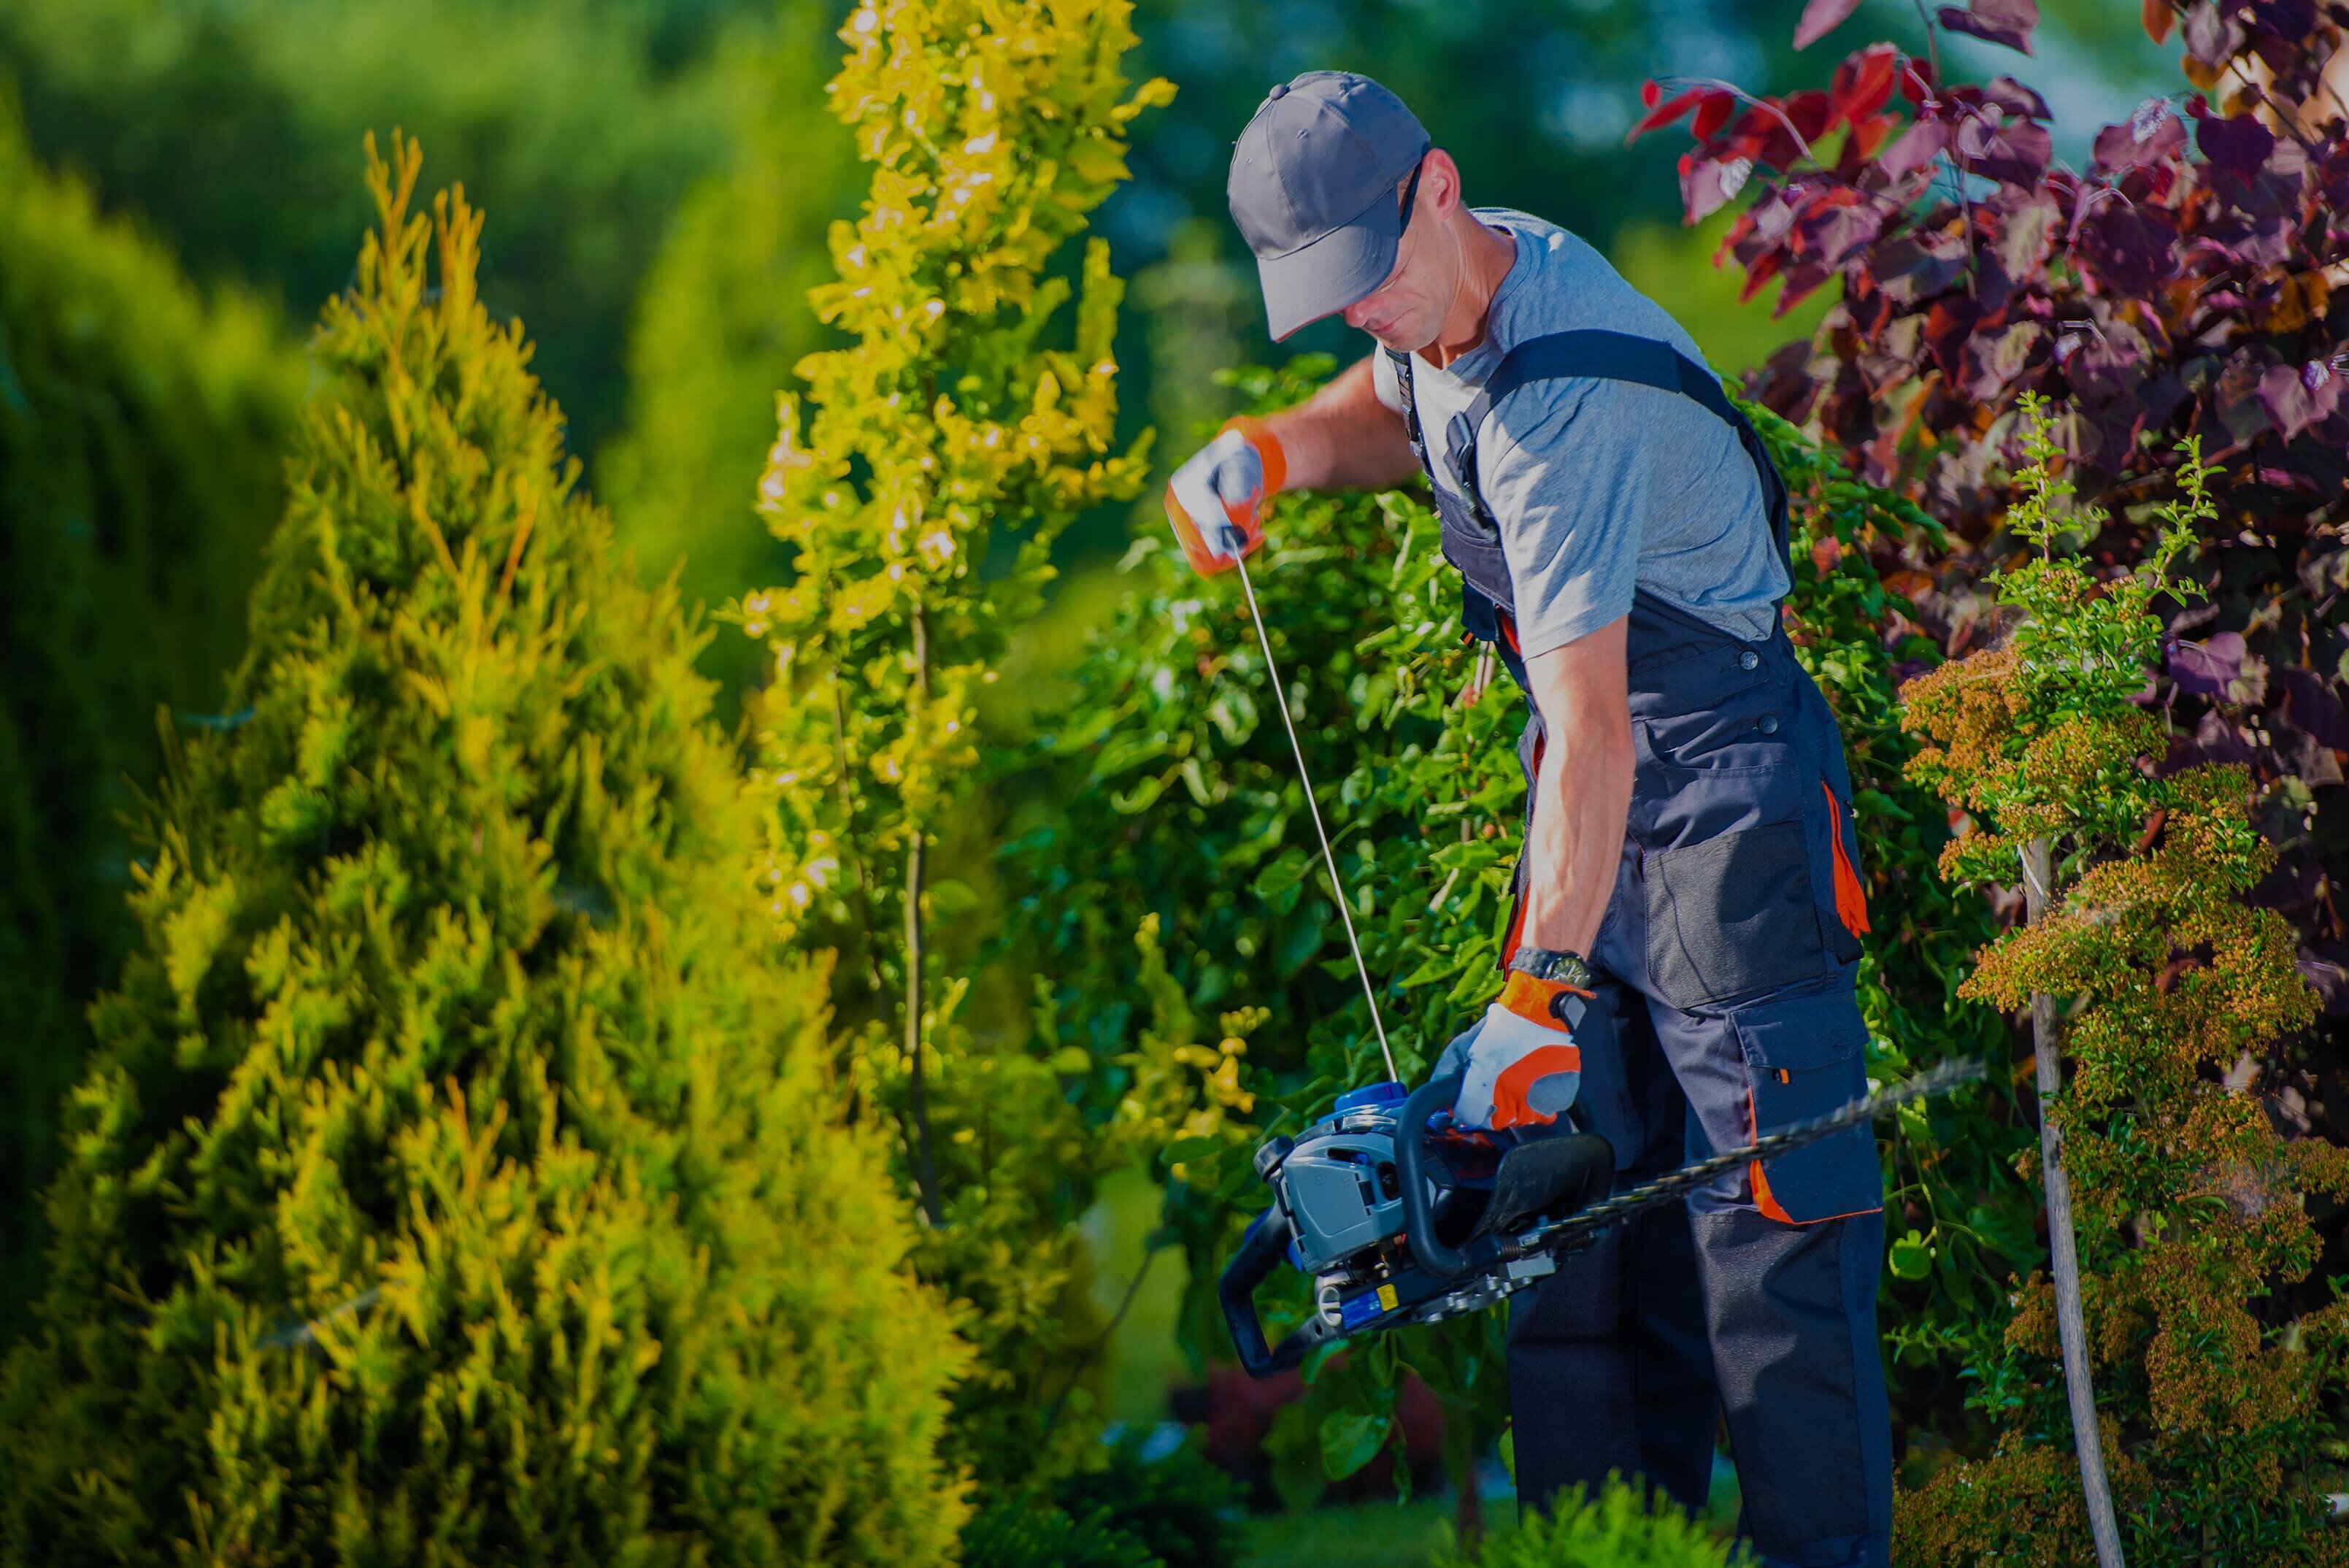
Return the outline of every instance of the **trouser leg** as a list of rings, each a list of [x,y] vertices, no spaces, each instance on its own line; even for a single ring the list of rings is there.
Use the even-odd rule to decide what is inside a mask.
[[[1749,1529],[1766,1563],[1792,1568],[1879,1567],[1889,1562],[1890,1497],[1889,1422],[1874,1316],[1875,1280],[1882,1248],[1883,1217],[1878,1212],[1792,1227],[1751,1212],[1729,1210],[1693,1217],[1713,1345]]]
[[[1685,1207],[1673,1204],[1608,1232],[1592,1248],[1567,1259],[1555,1276],[1513,1300],[1508,1366],[1518,1493],[1526,1502],[1546,1509],[1556,1492],[1579,1483],[1596,1491],[1610,1470],[1641,1477],[1690,1510],[1702,1509],[1709,1489],[1718,1409],[1692,1238]],[[1581,1029],[1584,1072],[1576,1112],[1586,1129],[1606,1136],[1619,1153],[1619,1186],[1634,1184],[1681,1164],[1687,1102],[1657,1049],[1644,999],[1618,983],[1604,981]]]
[[[1873,1140],[1857,1129],[1765,1164],[1759,1186],[1749,1168],[1693,1196],[1691,1220],[1712,1355],[1754,1542],[1771,1568],[1878,1568],[1889,1561],[1891,1438],[1874,1312],[1884,1232]],[[1866,1032],[1849,992],[1833,988],[1742,1003],[1721,1015],[1687,1014],[1651,1005],[1661,1051],[1672,1064],[1707,1140],[1730,1147],[1764,1130],[1831,1109],[1865,1090],[1857,1054]]]

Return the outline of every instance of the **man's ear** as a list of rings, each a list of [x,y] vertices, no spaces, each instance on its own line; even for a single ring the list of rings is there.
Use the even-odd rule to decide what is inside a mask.
[[[1461,202],[1461,177],[1457,165],[1449,153],[1439,148],[1432,150],[1423,157],[1419,201],[1429,205],[1439,216],[1447,220]]]

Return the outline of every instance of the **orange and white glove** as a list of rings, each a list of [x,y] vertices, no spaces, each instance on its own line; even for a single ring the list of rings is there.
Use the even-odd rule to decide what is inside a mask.
[[[1578,1089],[1580,1057],[1570,1029],[1590,992],[1512,971],[1500,998],[1489,1006],[1482,1021],[1450,1043],[1435,1067],[1434,1076],[1464,1074],[1453,1112],[1453,1127],[1464,1132],[1533,1129],[1548,1126],[1573,1105]]]
[[[1168,518],[1177,539],[1195,569],[1205,576],[1226,570],[1263,543],[1262,505],[1286,481],[1285,457],[1278,439],[1260,421],[1242,415],[1227,421],[1215,440],[1179,467],[1169,482],[1165,503]]]

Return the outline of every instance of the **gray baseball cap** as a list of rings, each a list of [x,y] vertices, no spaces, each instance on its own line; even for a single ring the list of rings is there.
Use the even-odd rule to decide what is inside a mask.
[[[1341,311],[1379,288],[1394,267],[1402,229],[1397,191],[1432,145],[1422,124],[1393,93],[1368,77],[1336,71],[1312,71],[1274,87],[1237,141],[1226,188],[1230,212],[1257,258],[1271,337],[1280,340],[1313,321]]]

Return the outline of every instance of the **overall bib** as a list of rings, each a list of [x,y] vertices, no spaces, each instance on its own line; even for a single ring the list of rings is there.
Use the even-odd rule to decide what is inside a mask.
[[[1832,713],[1780,628],[1750,644],[1640,589],[1629,618],[1627,661],[1636,770],[1622,860],[1592,953],[1598,993],[1576,1033],[1583,1064],[1576,1119],[1614,1145],[1620,1189],[1863,1096],[1866,1033],[1854,992],[1865,925],[1846,760]],[[1706,1501],[1718,1418],[1725,1415],[1751,1536],[1767,1563],[1812,1568],[1889,1563],[1891,1435],[1873,1309],[1884,1241],[1880,1174],[1871,1133],[1862,1127],[1740,1171],[1612,1232],[1513,1303],[1508,1368],[1519,1496],[1539,1506],[1578,1481],[1597,1489],[1610,1469],[1644,1476],[1692,1510]],[[1694,398],[1733,426],[1756,468],[1772,531],[1785,551],[1785,491],[1759,439],[1708,372],[1655,339],[1587,330],[1534,339],[1511,351],[1446,436],[1458,493],[1435,483],[1445,555],[1464,575],[1468,631],[1495,644],[1532,710],[1520,745],[1532,815],[1534,774],[1547,735],[1516,649],[1509,571],[1475,484],[1475,441],[1490,409],[1530,380],[1569,375],[1639,381]],[[1415,455],[1430,464],[1412,397],[1410,356],[1392,354]]]

